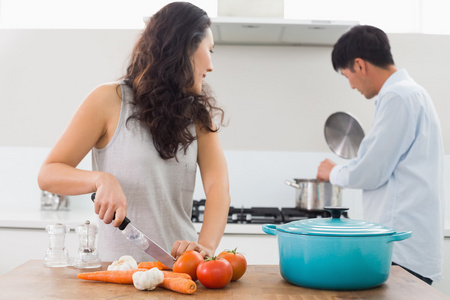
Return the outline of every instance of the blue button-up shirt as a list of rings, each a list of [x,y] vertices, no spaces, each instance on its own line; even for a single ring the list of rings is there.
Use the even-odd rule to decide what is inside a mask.
[[[390,76],[381,89],[375,102],[376,109],[372,127],[361,143],[357,157],[351,160],[348,164],[335,166],[330,174],[331,183],[347,188],[363,189],[363,212],[365,220],[390,227],[397,231],[412,231],[412,237],[403,241],[394,242],[393,261],[423,276],[436,280],[441,279],[442,268],[444,215],[444,190],[443,183],[444,151],[439,120],[430,97],[427,92],[412,79],[405,70],[399,70]]]

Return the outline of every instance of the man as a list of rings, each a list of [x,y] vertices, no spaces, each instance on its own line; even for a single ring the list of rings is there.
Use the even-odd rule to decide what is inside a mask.
[[[394,63],[388,38],[382,30],[371,26],[355,26],[341,37],[334,46],[332,57],[333,68],[348,79],[351,88],[356,89],[368,99],[377,96],[375,103],[376,110],[371,130],[361,143],[357,156],[344,165],[338,165],[327,159],[320,163],[316,179],[325,180],[345,188],[363,189],[363,212],[365,220],[383,225],[399,231],[412,231],[412,237],[394,244],[392,261],[429,284],[433,281],[441,279],[443,249],[444,201],[443,178],[444,154],[440,125],[435,109],[428,93],[411,78],[405,70],[399,70]]]

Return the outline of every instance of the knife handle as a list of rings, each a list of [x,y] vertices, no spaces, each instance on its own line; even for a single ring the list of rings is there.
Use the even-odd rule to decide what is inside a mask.
[[[126,227],[131,221],[126,217],[125,217],[121,224],[118,228],[121,230],[124,230]],[[96,194],[95,192],[91,194],[91,198],[92,202],[96,203],[95,202],[95,198]],[[113,221],[115,218],[115,214],[114,212]]]

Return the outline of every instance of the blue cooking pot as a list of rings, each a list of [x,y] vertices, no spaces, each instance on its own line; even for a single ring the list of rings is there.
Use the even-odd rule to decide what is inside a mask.
[[[411,231],[396,233],[393,229],[377,224],[354,219],[341,218],[341,214],[349,208],[338,207],[324,207],[333,214],[331,218],[320,218],[300,220],[281,225],[265,224],[262,228],[265,233],[277,236],[279,249],[280,267],[280,272],[283,278],[292,284],[317,289],[342,290],[356,290],[372,288],[381,284],[387,280],[390,272],[393,242],[403,240],[411,236]]]

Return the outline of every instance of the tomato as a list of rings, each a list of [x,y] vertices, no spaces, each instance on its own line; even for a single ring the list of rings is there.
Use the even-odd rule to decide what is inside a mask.
[[[197,267],[197,276],[199,280],[202,285],[208,288],[216,289],[225,287],[231,280],[233,274],[233,270],[231,264],[226,260],[219,257],[211,257],[213,258],[208,258]]]
[[[198,252],[193,250],[187,250],[189,251],[185,251],[182,255],[180,255],[176,261],[173,266],[173,271],[179,273],[186,273],[190,275],[193,281],[196,281],[197,279],[196,271],[199,264],[204,261],[204,259],[202,255]]]
[[[236,281],[242,277],[246,271],[247,267],[247,263],[246,258],[242,254],[237,252],[237,248],[233,250],[228,250],[222,251],[218,256],[226,260],[231,264],[233,271],[233,275],[231,281]]]

